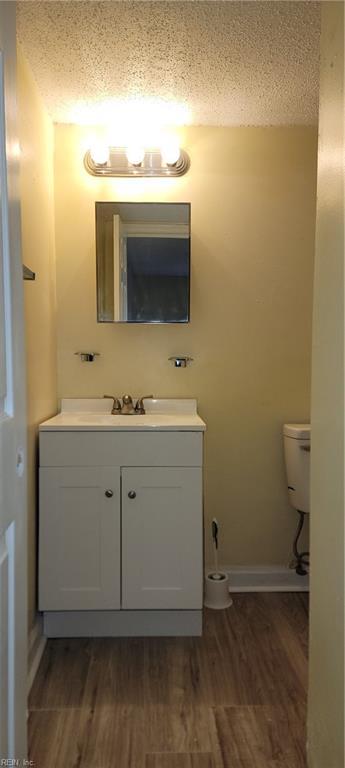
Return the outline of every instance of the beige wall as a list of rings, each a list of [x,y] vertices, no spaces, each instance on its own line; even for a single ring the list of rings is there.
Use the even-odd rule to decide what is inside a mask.
[[[53,126],[44,108],[31,74],[20,50],[18,54],[18,95],[19,135],[21,147],[21,201],[23,262],[36,272],[36,282],[25,282],[25,322],[27,365],[28,468],[28,545],[29,631],[33,626],[36,609],[36,546],[37,524],[37,490],[36,485],[37,463],[37,424],[56,411],[56,331],[55,276],[54,213],[53,180]]]
[[[55,180],[58,330],[58,396],[100,396],[105,392],[153,393],[158,396],[196,397],[207,426],[205,462],[207,519],[216,514],[222,527],[221,561],[225,564],[287,564],[297,515],[288,506],[283,463],[281,429],[283,421],[309,420],[311,330],[317,134],[314,128],[193,128],[182,132],[182,143],[191,155],[191,171],[180,180],[102,180],[89,176],[83,168],[83,153],[88,144],[88,129],[59,125],[55,131]],[[191,201],[192,210],[192,274],[191,323],[186,326],[134,326],[97,324],[96,317],[94,201]],[[185,370],[174,370],[167,358],[175,353],[190,353],[196,362]],[[101,357],[92,365],[82,364],[73,352],[82,349],[100,351]]]
[[[309,763],[312,768],[343,768],[344,762],[344,35],[344,3],[322,3],[321,83],[320,98],[320,136],[318,166],[318,193],[313,341],[312,428],[311,517],[311,603],[310,626]]]

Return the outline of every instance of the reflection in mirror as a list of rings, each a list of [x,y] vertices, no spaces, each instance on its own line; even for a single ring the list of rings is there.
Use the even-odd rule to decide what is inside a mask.
[[[190,264],[190,203],[109,203],[96,203],[97,296],[97,322],[158,323],[180,323],[189,322]]]

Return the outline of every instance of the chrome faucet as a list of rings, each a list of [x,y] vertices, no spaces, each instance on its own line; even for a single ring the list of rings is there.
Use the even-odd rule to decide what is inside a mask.
[[[122,403],[121,414],[124,415],[132,415],[136,412],[135,411],[132,398],[129,394],[125,394],[122,399]]]
[[[145,415],[145,410],[143,401],[146,399],[152,399],[153,395],[144,396],[138,399],[134,408],[132,396],[128,394],[124,394],[122,398],[122,405],[120,399],[111,395],[104,395],[103,398],[108,398],[113,400],[113,406],[111,411],[112,415]]]

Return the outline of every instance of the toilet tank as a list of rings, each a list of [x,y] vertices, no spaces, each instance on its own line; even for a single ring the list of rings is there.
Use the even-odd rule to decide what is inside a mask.
[[[296,509],[306,513],[310,513],[310,490],[309,486],[310,478],[310,449],[311,443],[310,424],[285,424],[283,428],[284,449],[289,499],[292,506]]]

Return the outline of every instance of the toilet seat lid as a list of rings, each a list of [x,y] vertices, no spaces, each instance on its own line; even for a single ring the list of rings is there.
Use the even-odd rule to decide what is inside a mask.
[[[283,428],[283,432],[284,436],[290,437],[296,439],[310,440],[311,432],[311,424],[284,424]]]

